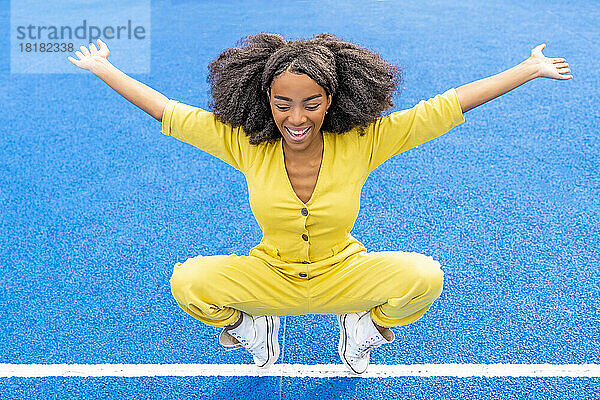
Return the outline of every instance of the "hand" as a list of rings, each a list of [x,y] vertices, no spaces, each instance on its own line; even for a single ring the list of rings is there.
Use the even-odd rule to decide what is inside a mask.
[[[93,43],[89,43],[89,50],[84,46],[80,46],[81,52],[79,50],[75,53],[79,59],[78,61],[72,57],[68,57],[68,60],[72,62],[75,65],[83,69],[90,71],[98,64],[107,62],[107,58],[109,54],[109,50],[106,44],[98,38],[97,42],[99,47],[99,51]]]
[[[564,75],[567,73],[571,72],[564,58],[550,58],[546,57],[542,54],[542,50],[546,47],[546,44],[542,44],[532,49],[530,58],[526,61],[536,64],[539,69],[539,77],[550,78],[560,80],[565,80],[572,79],[573,75]]]

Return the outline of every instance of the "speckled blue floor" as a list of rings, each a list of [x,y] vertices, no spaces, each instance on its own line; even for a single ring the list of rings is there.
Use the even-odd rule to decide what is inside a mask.
[[[352,233],[372,251],[391,250],[419,251],[441,261],[445,275],[444,292],[425,317],[411,325],[396,329],[397,341],[372,353],[373,364],[453,363],[600,363],[600,254],[599,104],[600,75],[597,63],[600,11],[594,1],[512,1],[484,4],[478,1],[255,2],[152,1],[152,73],[133,76],[171,98],[202,107],[208,106],[207,64],[222,50],[246,35],[268,30],[292,38],[328,31],[373,49],[404,69],[405,84],[393,110],[408,108],[447,89],[498,73],[524,60],[535,45],[547,43],[546,56],[567,58],[575,78],[564,82],[538,79],[466,114],[466,122],[449,133],[386,162],[372,173],[362,192],[361,212]],[[242,351],[224,352],[217,342],[218,329],[206,327],[180,310],[171,296],[168,281],[174,264],[199,254],[246,254],[262,237],[250,209],[243,175],[214,157],[160,133],[160,124],[124,100],[93,75],[11,75],[8,56],[0,61],[0,99],[5,120],[0,149],[0,274],[0,363],[250,363],[250,357]],[[0,378],[0,392],[7,398],[211,398],[279,398],[306,398],[375,399],[460,398],[595,398],[600,380],[580,378],[393,378],[382,379],[234,378],[189,378]],[[339,363],[336,351],[337,329],[332,316],[287,317],[285,353],[280,363]],[[4,0],[0,8],[0,52],[9,54],[9,4]]]

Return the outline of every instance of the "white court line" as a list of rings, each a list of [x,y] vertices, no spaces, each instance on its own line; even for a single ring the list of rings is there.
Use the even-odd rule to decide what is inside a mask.
[[[462,377],[600,377],[600,364],[424,364],[402,365],[383,365],[371,364],[366,372],[361,375],[351,374],[343,364],[317,364],[313,365],[297,364],[275,364],[265,371],[249,364],[0,364],[0,377],[64,377],[68,376],[91,377],[144,377],[167,376],[263,376],[327,378],[332,377],[354,377],[375,378],[398,377],[430,377],[437,376]]]

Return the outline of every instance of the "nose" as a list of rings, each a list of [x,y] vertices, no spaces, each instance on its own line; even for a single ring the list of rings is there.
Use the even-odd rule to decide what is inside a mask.
[[[290,112],[289,118],[288,119],[290,124],[297,126],[301,126],[302,124],[306,122],[307,118],[302,109],[302,107],[293,107]]]

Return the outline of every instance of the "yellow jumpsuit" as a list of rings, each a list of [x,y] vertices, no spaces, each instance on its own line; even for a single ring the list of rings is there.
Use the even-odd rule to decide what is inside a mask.
[[[443,282],[443,273],[438,262],[422,254],[397,251],[370,252],[350,234],[359,211],[361,189],[371,171],[391,157],[441,135],[463,122],[464,117],[454,88],[406,110],[396,112],[380,118],[366,128],[366,135],[361,136],[354,130],[341,134],[323,132],[324,147],[321,167],[312,197],[305,203],[297,197],[287,176],[281,139],[273,143],[250,144],[242,128],[234,128],[217,120],[212,113],[169,99],[162,118],[162,132],[194,146],[222,160],[243,173],[247,182],[251,209],[263,233],[262,241],[246,255],[231,255],[198,256],[176,264],[170,281],[172,293],[179,306],[193,317],[211,326],[221,327],[234,323],[242,311],[252,315],[337,314],[370,310],[372,319],[382,327],[400,326],[413,322],[422,316],[441,293]]]

